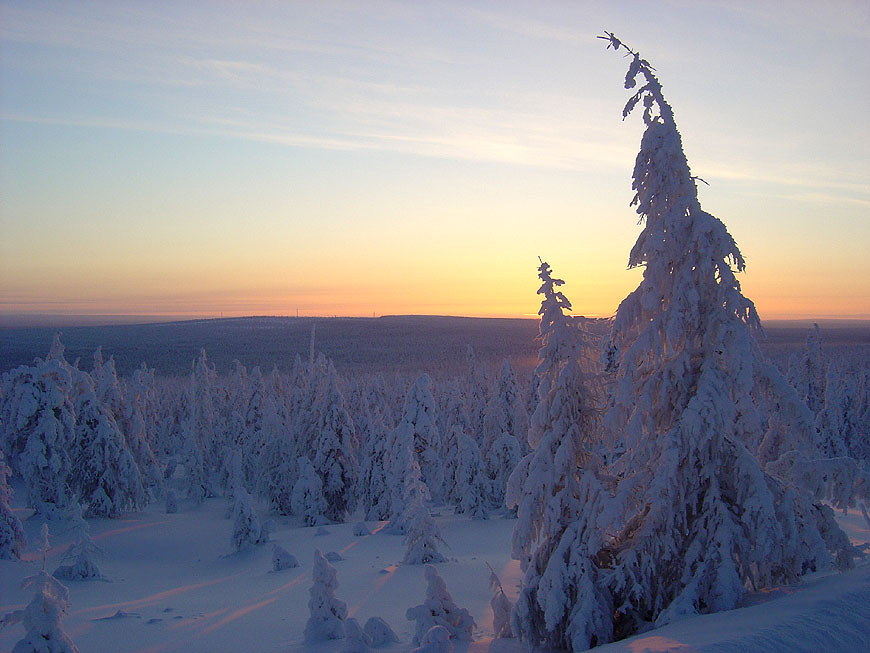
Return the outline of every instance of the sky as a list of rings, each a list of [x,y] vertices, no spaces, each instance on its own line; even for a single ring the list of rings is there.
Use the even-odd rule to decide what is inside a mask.
[[[511,317],[536,316],[538,256],[549,262],[578,314],[609,316],[641,277],[625,266],[640,227],[632,206],[631,173],[643,126],[639,115],[622,120],[627,62],[594,37],[611,30],[654,65],[676,116],[692,172],[709,183],[699,190],[702,207],[726,223],[748,263],[739,281],[764,318],[870,317],[870,120],[870,5],[863,1],[449,2],[0,2],[0,321],[16,314],[192,316],[438,314]]]

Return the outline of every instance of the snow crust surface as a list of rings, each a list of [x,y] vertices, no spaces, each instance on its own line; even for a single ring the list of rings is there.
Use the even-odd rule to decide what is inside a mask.
[[[367,522],[371,536],[355,536],[353,522],[330,526],[328,535],[315,537],[316,528],[302,527],[288,518],[278,519],[272,540],[304,562],[300,567],[273,572],[271,547],[254,547],[234,553],[228,540],[234,524],[225,517],[225,500],[208,498],[201,506],[182,499],[178,514],[165,514],[160,504],[116,520],[89,519],[92,538],[105,551],[100,570],[110,582],[68,582],[71,606],[62,626],[81,651],[143,652],[182,651],[186,653],[252,650],[265,651],[311,651],[315,653],[339,653],[349,642],[338,640],[306,644],[303,640],[312,575],[311,564],[315,548],[338,551],[345,559],[335,563],[338,579],[337,598],[348,604],[348,615],[363,624],[371,617],[383,618],[400,640],[374,649],[393,652],[412,650],[415,624],[405,618],[406,609],[424,602],[427,585],[423,566],[398,564],[405,552],[403,538],[384,533],[383,522]],[[737,610],[690,618],[605,647],[601,651],[851,651],[870,650],[870,565],[866,562],[843,574],[813,575],[797,585],[747,597]],[[521,575],[518,563],[509,558],[511,532],[516,521],[502,518],[480,521],[461,515],[444,515],[434,518],[450,546],[451,560],[435,566],[457,604],[468,609],[476,624],[472,643],[453,641],[455,652],[519,653],[525,648],[515,640],[494,640],[488,563],[498,572],[508,597],[514,600]],[[20,561],[0,561],[0,615],[26,606],[33,592],[20,588],[21,581],[41,568],[41,555],[30,545]],[[870,533],[858,510],[837,517],[854,543],[870,541]],[[55,567],[77,535],[57,528],[46,566]],[[25,632],[19,624],[0,630],[0,650],[10,650]],[[25,519],[30,511],[18,509],[31,543],[38,541],[39,521]]]

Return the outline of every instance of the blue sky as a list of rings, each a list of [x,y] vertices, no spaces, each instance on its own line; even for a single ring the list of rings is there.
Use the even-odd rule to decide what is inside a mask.
[[[448,313],[472,315],[534,315],[537,255],[548,259],[580,313],[608,315],[639,278],[624,267],[638,228],[630,202],[630,174],[642,127],[637,117],[621,121],[626,63],[594,36],[611,29],[654,63],[675,112],[692,170],[711,184],[701,190],[702,205],[728,225],[749,262],[743,288],[766,317],[870,316],[870,265],[864,252],[870,239],[867,124],[870,12],[865,2],[816,2],[426,2],[184,2],[0,2],[0,313],[37,312],[168,314],[323,314]]]

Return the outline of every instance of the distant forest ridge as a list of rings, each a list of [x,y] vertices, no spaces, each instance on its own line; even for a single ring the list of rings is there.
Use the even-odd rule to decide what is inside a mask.
[[[470,346],[476,358],[495,372],[502,359],[509,357],[518,372],[531,370],[537,357],[538,320],[517,318],[475,318],[440,316],[386,316],[377,318],[245,317],[130,324],[32,327],[16,326],[0,327],[0,373],[48,354],[54,334],[60,332],[68,361],[79,359],[82,369],[90,369],[94,351],[102,345],[104,357],[114,356],[119,374],[127,376],[144,362],[160,376],[188,375],[192,361],[203,347],[220,374],[228,372],[236,359],[248,367],[256,365],[269,372],[274,367],[288,373],[297,354],[305,360],[309,354],[313,326],[315,333],[315,350],[331,358],[339,371],[357,373],[361,372],[454,374],[466,365]],[[765,320],[761,346],[772,353],[781,348],[794,348],[804,342],[813,320]],[[819,320],[824,346],[870,345],[870,320]]]

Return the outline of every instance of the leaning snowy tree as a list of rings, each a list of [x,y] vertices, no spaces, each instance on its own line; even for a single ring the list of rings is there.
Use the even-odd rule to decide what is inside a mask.
[[[609,537],[594,559],[598,577],[614,603],[613,621],[600,630],[602,636],[626,637],[651,623],[660,626],[684,616],[733,608],[746,591],[794,581],[805,571],[829,565],[839,531],[828,508],[813,504],[806,494],[764,471],[754,454],[771,404],[760,401],[760,379],[770,373],[752,334],[760,324],[753,303],[742,294],[734,272],[744,270],[745,261],[723,223],[701,208],[670,105],[650,64],[609,33],[603,37],[614,50],[626,49],[631,59],[624,86],[634,89],[640,76],[641,85],[625,106],[624,117],[642,103],[645,128],[633,175],[634,201],[644,227],[629,256],[629,267],[643,267],[643,281],[619,305],[604,357],[615,378],[606,418],[608,427],[625,440],[626,451],[614,465],[620,479],[615,498],[623,528]]]

